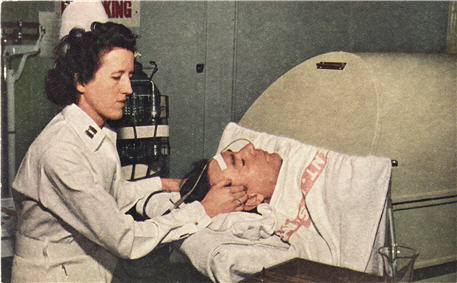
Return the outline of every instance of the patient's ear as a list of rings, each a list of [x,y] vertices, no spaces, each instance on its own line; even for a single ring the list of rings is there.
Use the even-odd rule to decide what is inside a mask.
[[[247,195],[249,196],[244,206],[244,210],[247,211],[251,210],[255,208],[261,203],[263,202],[264,198],[265,197],[261,194],[255,193]]]

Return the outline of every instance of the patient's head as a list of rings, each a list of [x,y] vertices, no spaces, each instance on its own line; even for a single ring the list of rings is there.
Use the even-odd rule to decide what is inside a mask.
[[[210,186],[224,179],[230,179],[233,185],[243,185],[247,188],[248,199],[244,206],[244,210],[252,210],[259,204],[263,202],[269,202],[273,193],[282,163],[282,158],[276,153],[269,153],[263,150],[254,148],[255,147],[250,143],[237,152],[228,150],[222,153],[218,158],[214,158],[209,161],[208,167],[199,185],[196,189],[196,195],[202,195],[204,190],[208,191]],[[183,187],[181,194],[189,190],[189,186],[195,182],[196,178],[188,178],[187,190]],[[200,162],[195,165],[203,166],[203,162]],[[195,167],[193,171],[197,172],[199,170]],[[193,172],[193,177],[197,174]]]

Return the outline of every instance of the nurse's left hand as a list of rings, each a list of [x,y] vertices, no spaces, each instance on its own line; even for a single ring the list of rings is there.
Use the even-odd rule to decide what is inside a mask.
[[[180,184],[182,180],[183,179],[167,178],[161,178],[162,186],[162,190],[172,192],[179,192],[180,190]]]

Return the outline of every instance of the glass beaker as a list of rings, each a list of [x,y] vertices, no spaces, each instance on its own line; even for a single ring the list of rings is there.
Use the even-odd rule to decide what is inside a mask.
[[[417,258],[419,254],[415,249],[410,248],[402,246],[396,246],[392,247],[390,246],[386,246],[379,249],[378,251],[382,257],[384,266],[384,276],[387,282],[411,282],[413,277],[414,263]]]

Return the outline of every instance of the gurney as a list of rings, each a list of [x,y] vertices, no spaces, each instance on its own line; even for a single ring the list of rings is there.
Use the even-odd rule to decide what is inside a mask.
[[[236,282],[264,268],[295,257],[299,257],[371,273],[382,273],[382,265],[376,253],[377,249],[383,245],[384,231],[384,220],[387,192],[390,174],[390,159],[373,156],[352,156],[304,144],[292,139],[258,132],[230,123],[225,129],[220,142],[220,148],[229,141],[246,136],[254,143],[255,147],[277,152],[284,158],[274,193],[270,203],[258,205],[258,215],[244,212],[226,214],[215,217],[210,225],[206,229],[191,236],[183,242],[180,249],[186,254],[197,269],[215,282]]]

